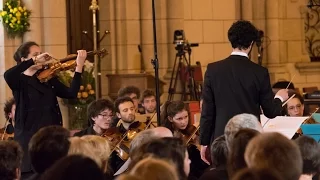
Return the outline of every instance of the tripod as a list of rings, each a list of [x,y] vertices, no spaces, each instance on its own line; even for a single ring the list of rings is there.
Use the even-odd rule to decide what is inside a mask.
[[[198,100],[200,99],[198,91],[194,78],[194,69],[191,65],[191,49],[190,45],[184,46],[185,45],[180,45],[176,47],[178,51],[175,58],[173,70],[171,75],[169,91],[168,101],[172,101],[174,97],[174,94],[182,94],[181,99],[182,101],[189,100]],[[180,72],[180,79],[182,82],[182,93],[178,93],[176,90],[178,80],[178,76]],[[186,50],[188,53],[188,60],[186,57]],[[190,99],[188,99],[188,94],[190,97]],[[188,93],[187,90],[185,89],[188,89]],[[187,84],[187,88],[186,87]]]

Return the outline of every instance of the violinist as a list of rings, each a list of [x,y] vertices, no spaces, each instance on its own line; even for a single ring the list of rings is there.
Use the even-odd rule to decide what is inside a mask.
[[[129,97],[125,96],[119,98],[115,100],[114,104],[116,113],[116,115],[120,120],[116,128],[115,127],[116,131],[115,132],[119,134],[119,136],[123,137],[130,128],[130,127],[133,123],[135,125],[140,123],[139,121],[135,122],[135,115],[136,111],[135,110],[135,106],[133,100]],[[110,167],[111,165],[113,171],[115,172],[124,164],[125,160],[121,159],[122,158],[118,156],[117,152],[113,151],[111,155],[110,160]],[[125,138],[124,141],[128,141],[128,138]],[[130,152],[126,152],[127,154]]]
[[[190,170],[190,177],[198,178],[202,175],[204,170],[209,166],[203,162],[200,157],[200,153],[197,147],[198,143],[199,145],[198,138],[198,132],[196,127],[191,124],[189,116],[190,113],[188,108],[183,101],[173,101],[171,102],[167,101],[164,105],[162,114],[162,118],[161,122],[163,126],[171,130],[174,137],[179,137],[185,139],[183,140],[189,139],[190,135],[195,135],[190,142],[194,142],[188,144],[188,150],[189,156],[191,160]]]
[[[144,109],[144,114],[149,115],[153,116],[152,115],[156,112],[156,106],[157,102],[156,101],[156,97],[154,91],[148,89],[144,91],[143,91],[141,99],[141,103]]]
[[[81,75],[87,52],[84,50],[79,50],[76,62],[75,74],[71,83],[71,87],[67,87],[57,79],[57,77],[51,79],[45,83],[41,83],[37,77],[37,72],[42,69],[44,65],[50,61],[51,57],[46,53],[42,53],[39,45],[34,42],[24,42],[17,50],[14,55],[14,60],[16,61],[17,65],[9,69],[3,74],[6,82],[12,91],[16,103],[15,124],[15,131],[14,138],[21,146],[24,152],[21,169],[22,175],[22,180],[33,174],[29,156],[28,153],[28,144],[32,136],[42,127],[53,125],[58,125],[62,126],[62,118],[58,102],[56,97],[71,99],[77,97],[77,94],[80,88]]]
[[[88,120],[90,124],[91,125],[87,128],[81,131],[74,134],[74,136],[95,135],[101,135],[104,133],[110,128],[114,110],[114,106],[112,102],[106,99],[101,99],[93,101],[89,104],[87,110]]]
[[[14,98],[10,98],[9,100],[5,102],[4,111],[5,116],[6,120],[6,127],[3,128],[4,132],[3,133],[9,134],[13,134],[14,132],[14,121],[15,123],[14,119],[16,108],[16,107],[15,103]]]

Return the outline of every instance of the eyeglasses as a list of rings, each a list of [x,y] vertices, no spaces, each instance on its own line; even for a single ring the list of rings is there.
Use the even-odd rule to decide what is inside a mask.
[[[99,115],[106,119],[114,117],[112,116],[114,115],[101,114],[97,114]]]
[[[300,110],[302,106],[303,105],[299,104],[295,106],[292,106],[288,107],[288,110],[294,110],[296,108],[298,110]]]

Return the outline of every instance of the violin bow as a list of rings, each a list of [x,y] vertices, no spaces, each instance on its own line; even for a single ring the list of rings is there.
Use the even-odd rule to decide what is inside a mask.
[[[199,129],[200,127],[200,123],[195,130],[190,136],[187,141],[186,144],[190,143],[189,142],[193,137]]]

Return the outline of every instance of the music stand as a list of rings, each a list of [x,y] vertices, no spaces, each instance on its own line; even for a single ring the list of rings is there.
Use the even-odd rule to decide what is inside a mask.
[[[261,122],[261,124],[263,128],[264,132],[278,132],[282,134],[288,138],[288,139],[292,139],[292,138],[297,130],[299,129],[301,125],[308,117],[300,117],[280,116],[275,117],[277,118],[270,119],[266,117],[263,115],[260,116]]]
[[[305,135],[311,137],[317,141],[319,144],[320,138],[320,124],[305,124],[301,125],[301,128],[304,136]]]

